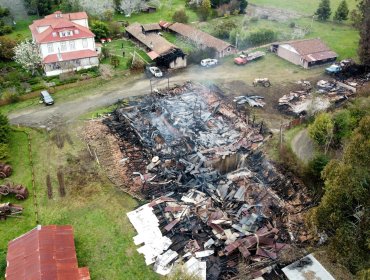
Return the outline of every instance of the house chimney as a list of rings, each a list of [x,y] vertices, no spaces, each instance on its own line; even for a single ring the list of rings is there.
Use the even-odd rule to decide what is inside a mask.
[[[62,16],[62,15],[61,11],[57,11],[54,13],[56,18],[61,18]]]

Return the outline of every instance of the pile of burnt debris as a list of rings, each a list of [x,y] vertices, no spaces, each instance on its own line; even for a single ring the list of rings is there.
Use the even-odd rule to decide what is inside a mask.
[[[154,264],[154,270],[163,275],[169,274],[175,263],[180,262],[191,273],[195,273],[202,279],[225,279],[236,277],[241,265],[246,269],[252,279],[268,274],[279,274],[281,266],[287,264],[281,259],[280,252],[293,244],[301,244],[311,238],[304,226],[302,215],[312,204],[304,186],[293,177],[282,173],[257,149],[264,142],[263,129],[260,124],[247,122],[224,97],[221,93],[201,85],[189,83],[167,90],[161,90],[116,110],[113,115],[104,122],[120,140],[121,149],[124,156],[120,163],[129,166],[126,176],[131,178],[138,194],[151,201],[129,213],[128,217],[139,234],[133,238],[136,245],[143,245],[137,250],[144,255],[147,264]]]
[[[324,110],[332,106],[338,106],[350,98],[355,96],[358,88],[361,87],[370,80],[370,72],[369,74],[356,77],[353,77],[342,80],[319,80],[314,87],[309,81],[298,81],[298,84],[302,87],[300,90],[292,91],[280,98],[278,102],[279,110],[287,114],[296,115],[305,115],[309,110],[313,112]]]

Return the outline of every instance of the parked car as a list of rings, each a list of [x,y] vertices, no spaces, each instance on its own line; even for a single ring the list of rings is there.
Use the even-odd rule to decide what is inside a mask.
[[[213,66],[218,64],[218,60],[216,59],[212,59],[209,58],[201,60],[201,66],[206,67],[208,67]]]
[[[54,100],[53,99],[49,93],[49,92],[45,90],[46,91],[41,91],[40,96],[40,102],[45,104],[46,105],[52,105],[54,104]]]
[[[342,71],[342,67],[340,65],[334,64],[329,67],[325,69],[326,73],[331,74],[337,74],[341,72]]]
[[[152,75],[156,77],[162,77],[163,75],[162,71],[157,67],[153,66],[148,68],[150,69],[149,70]]]

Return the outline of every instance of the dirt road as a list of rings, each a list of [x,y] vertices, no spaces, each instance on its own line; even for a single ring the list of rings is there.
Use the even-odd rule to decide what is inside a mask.
[[[250,87],[254,78],[263,75],[265,69],[274,67],[274,63],[281,64],[281,60],[270,54],[269,57],[250,65],[241,66],[235,66],[230,60],[213,68],[205,68],[195,65],[190,66],[183,70],[171,75],[169,80],[170,86],[182,83],[189,80],[203,82],[207,81],[222,85],[229,85],[236,81],[242,82],[245,86],[238,89],[231,88],[229,94],[248,94],[252,92],[264,95],[272,100],[271,104],[281,96],[281,85],[292,83],[300,79],[306,79],[309,77],[316,77],[322,71],[319,68],[308,72],[291,65],[284,68],[279,67],[280,72],[268,75],[274,86],[268,89]],[[87,112],[92,111],[98,108],[108,106],[124,98],[149,94],[151,89],[150,80],[142,75],[131,79],[117,79],[105,86],[95,89],[85,96],[76,99],[63,102],[57,102],[52,106],[46,107],[39,105],[16,111],[9,114],[9,119],[12,124],[17,124],[36,127],[44,125],[47,119],[55,115],[59,116],[68,122]],[[153,79],[152,88],[162,88],[167,87],[168,80],[165,78],[160,79]]]

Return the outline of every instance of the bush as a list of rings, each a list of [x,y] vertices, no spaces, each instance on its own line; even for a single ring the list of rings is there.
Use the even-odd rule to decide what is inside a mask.
[[[110,34],[109,29],[107,24],[101,21],[94,21],[91,26],[91,30],[95,35],[98,40],[109,37]]]
[[[8,119],[6,116],[0,113],[0,143],[6,144],[9,142],[10,136],[10,127]]]
[[[110,56],[110,50],[106,47],[102,47],[102,54],[104,58],[109,58]]]
[[[172,17],[172,20],[175,22],[184,23],[188,23],[189,18],[184,9],[182,9],[175,11],[175,12]]]
[[[323,113],[318,115],[315,119],[314,123],[309,125],[308,130],[310,136],[318,145],[323,146],[328,144],[332,139],[331,139],[333,135],[333,123],[330,115],[326,113]]]
[[[277,37],[276,33],[272,30],[266,29],[262,29],[258,31],[250,34],[249,38],[247,40],[253,45],[258,45],[275,41]]]
[[[0,37],[0,59],[9,60],[10,60],[13,58],[14,54],[14,48],[17,44],[18,43],[14,40],[6,37]]]
[[[39,84],[35,84],[37,85],[32,85],[31,88],[32,93],[34,91],[42,90],[45,89],[45,85]]]
[[[8,145],[4,143],[0,143],[0,161],[6,161],[8,159],[9,155],[9,149]]]
[[[237,27],[235,23],[229,20],[227,21],[221,21],[216,24],[214,28],[214,32],[213,32],[215,36],[220,38],[223,39],[228,39],[230,35],[230,32]]]
[[[110,64],[115,68],[117,68],[120,64],[120,60],[118,56],[114,55],[112,56],[111,57]]]
[[[291,22],[289,25],[290,28],[295,28],[296,26],[295,22]]]
[[[122,34],[121,31],[121,24],[117,22],[110,22],[108,28],[109,28],[109,32],[113,38],[120,38]]]

